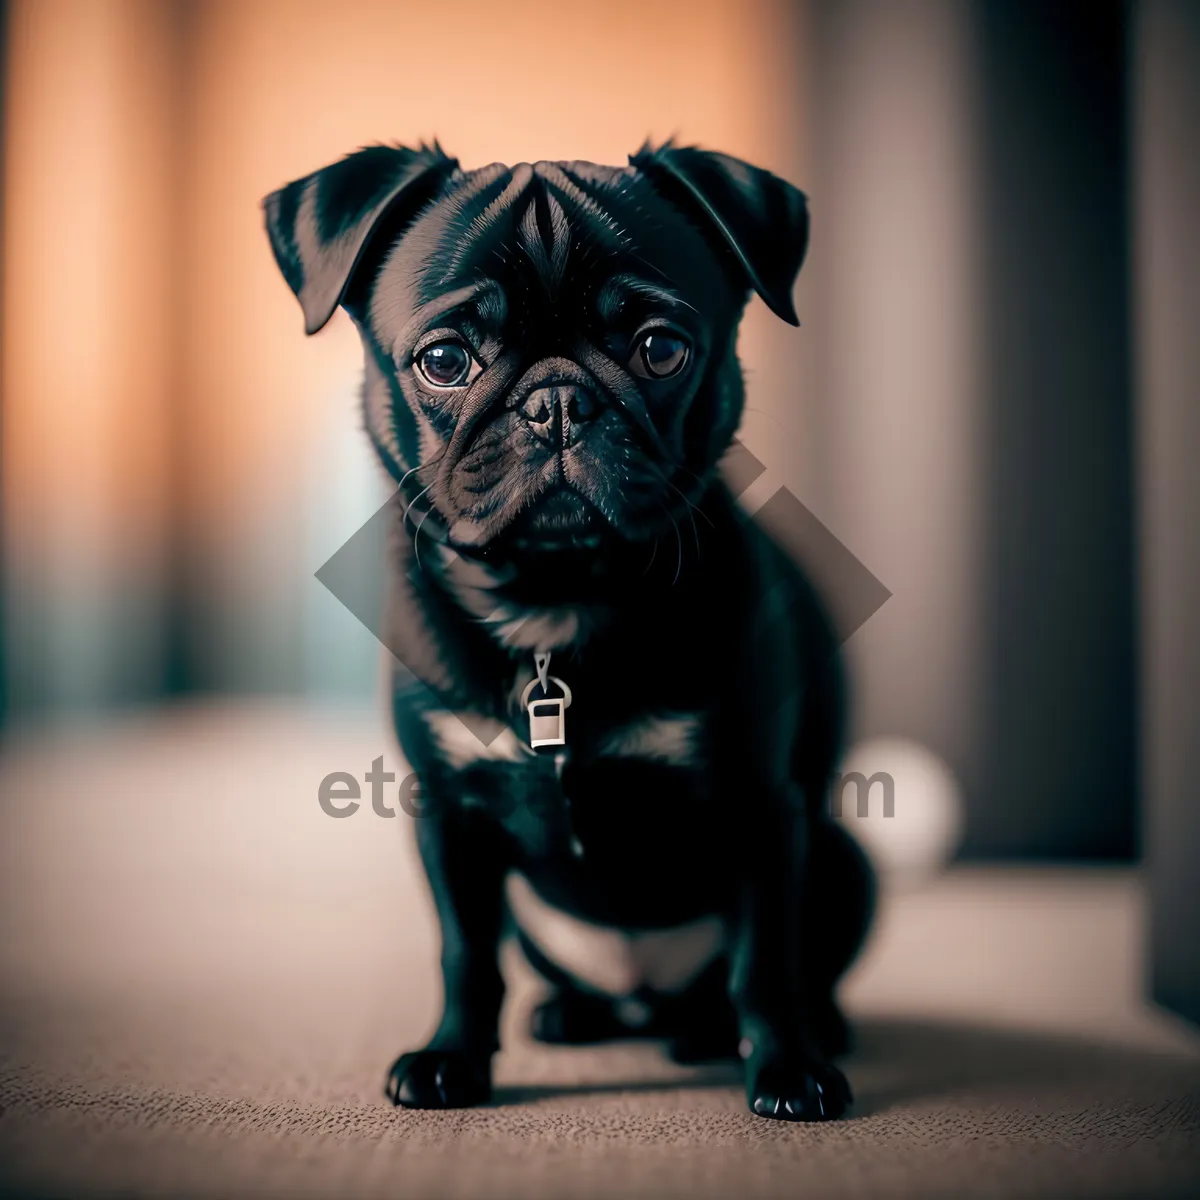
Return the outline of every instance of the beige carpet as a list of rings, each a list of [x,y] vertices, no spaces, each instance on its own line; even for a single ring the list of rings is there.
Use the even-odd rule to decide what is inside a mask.
[[[958,869],[921,892],[892,897],[869,953],[846,989],[862,1025],[861,1049],[847,1067],[859,1099],[851,1120],[832,1126],[792,1126],[752,1118],[731,1075],[671,1067],[646,1045],[559,1052],[531,1046],[519,1033],[536,985],[515,959],[496,1104],[483,1110],[439,1114],[392,1110],[380,1096],[384,1067],[397,1050],[419,1044],[437,1012],[436,940],[405,817],[384,821],[365,808],[338,822],[319,811],[317,783],[336,769],[362,776],[376,755],[397,758],[373,717],[219,708],[10,744],[0,758],[0,1185],[10,1194],[54,1195],[431,1197],[1200,1195],[1200,1050],[1190,1033],[1138,1002],[1140,893],[1131,873]]]

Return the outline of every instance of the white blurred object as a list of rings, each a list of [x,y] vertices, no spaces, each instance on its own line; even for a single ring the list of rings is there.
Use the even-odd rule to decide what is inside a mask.
[[[855,744],[846,755],[831,795],[831,811],[861,843],[887,886],[911,887],[923,882],[947,864],[958,845],[962,833],[963,809],[960,788],[948,766],[930,750],[915,741],[896,737],[873,739]],[[860,794],[867,805],[866,815],[860,816]]]

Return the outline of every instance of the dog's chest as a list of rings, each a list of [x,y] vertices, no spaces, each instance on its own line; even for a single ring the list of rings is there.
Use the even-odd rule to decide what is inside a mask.
[[[702,709],[656,707],[615,720],[596,719],[585,711],[572,720],[575,706],[567,710],[567,745],[534,750],[529,744],[529,727],[442,710],[426,712],[423,721],[460,804],[485,809],[507,829],[527,856],[536,859],[554,858],[566,851],[569,857],[584,860],[589,868],[615,874],[644,872],[665,858],[672,861],[699,841],[714,837],[710,716]]]
[[[563,724],[570,734],[561,749],[566,760],[600,768],[617,763],[653,765],[690,773],[703,771],[708,764],[707,743],[710,722],[704,710],[655,708],[614,721],[581,720],[568,709],[563,712]],[[543,747],[541,754],[533,749],[527,726],[437,708],[424,714],[425,724],[444,763],[459,772],[486,766],[510,766],[519,768],[508,775],[542,775],[558,756],[554,747]]]

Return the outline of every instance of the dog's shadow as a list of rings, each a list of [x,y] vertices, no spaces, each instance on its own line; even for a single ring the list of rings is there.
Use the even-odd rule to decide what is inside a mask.
[[[678,1079],[651,1078],[636,1080],[615,1080],[561,1084],[516,1084],[494,1089],[492,1104],[497,1107],[534,1103],[541,1100],[582,1096],[625,1095],[720,1087],[735,1087],[741,1084],[741,1071],[736,1063],[715,1063],[700,1069],[687,1077]]]
[[[844,1064],[859,1093],[852,1115],[861,1118],[920,1102],[958,1094],[1011,1094],[1015,1088],[1024,1094],[1137,1094],[1145,1097],[1200,1093],[1200,1055],[1174,1054],[1066,1034],[1019,1031],[959,1023],[896,1019],[862,1022],[858,1029],[856,1051]]]
[[[855,1051],[842,1062],[857,1095],[850,1119],[860,1119],[951,1094],[996,1092],[1017,1087],[1028,1095],[1075,1088],[1076,1092],[1100,1090],[1149,1096],[1200,1094],[1200,1055],[1178,1055],[1089,1040],[1082,1037],[1006,1030],[950,1022],[898,1019],[857,1022]],[[740,1088],[742,1081],[739,1063],[721,1063],[697,1069],[684,1079],[650,1079],[509,1086],[495,1089],[494,1105],[524,1105],[546,1099],[590,1095],[668,1092],[675,1089]]]

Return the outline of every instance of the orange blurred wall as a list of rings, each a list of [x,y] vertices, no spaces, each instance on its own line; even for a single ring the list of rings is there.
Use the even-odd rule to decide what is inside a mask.
[[[110,3],[54,0],[11,4],[9,16],[5,144],[2,459],[0,467],[10,686],[29,706],[84,707],[153,690],[161,679],[169,509],[169,427],[177,272],[173,241],[174,151],[171,136],[172,10],[151,0],[114,0]]]

